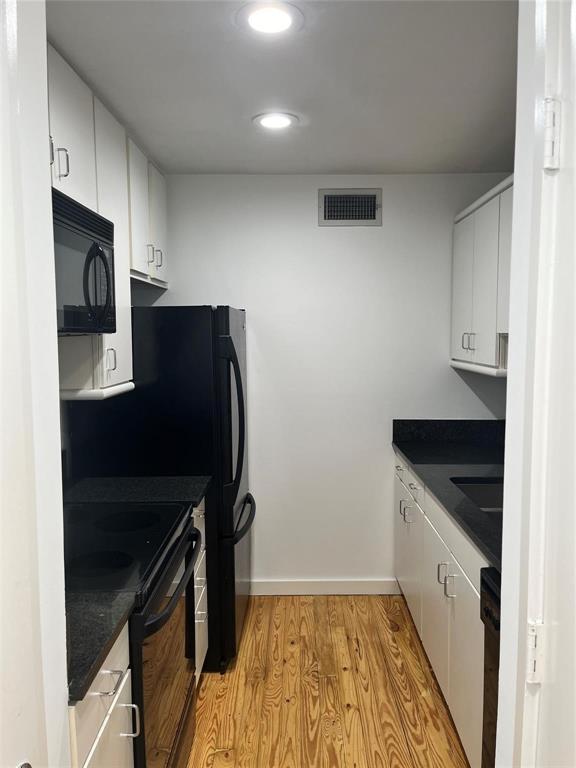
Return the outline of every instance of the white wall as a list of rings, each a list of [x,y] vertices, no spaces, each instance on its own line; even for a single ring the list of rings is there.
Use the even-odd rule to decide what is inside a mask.
[[[26,0],[11,0],[0,5],[0,71],[1,75],[0,144],[0,252],[5,255],[0,283],[0,745],[0,767],[11,768],[27,760],[36,768],[65,768],[70,764],[67,701],[62,494],[60,476],[59,407],[56,312],[48,130],[45,3]]]
[[[228,304],[248,309],[248,372],[251,487],[258,501],[254,573],[257,589],[310,591],[315,585],[277,585],[278,580],[359,582],[358,589],[385,589],[393,577],[391,440],[392,418],[491,418],[504,415],[505,383],[473,375],[465,379],[448,366],[452,219],[454,214],[500,180],[503,176],[345,176],[174,176],[169,179],[169,219],[170,289],[158,302],[168,304]],[[317,189],[337,186],[383,188],[383,226],[379,228],[321,228],[317,226]],[[329,590],[350,589],[350,584],[331,584]],[[472,382],[492,411],[469,387]]]

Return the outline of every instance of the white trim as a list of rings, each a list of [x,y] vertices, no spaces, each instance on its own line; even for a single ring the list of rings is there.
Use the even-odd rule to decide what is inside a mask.
[[[387,595],[396,595],[401,593],[395,577],[386,579],[364,580],[341,580],[321,579],[299,580],[252,580],[251,595],[376,595],[380,594]]]
[[[455,223],[468,216],[495,197],[500,194],[513,185],[514,179],[514,175],[512,174],[482,196],[469,206],[457,214],[454,219]]]
[[[60,390],[60,400],[104,400],[124,393],[135,389],[135,385],[132,381],[99,389],[71,390]]]
[[[456,360],[450,360],[450,364],[452,368],[463,370],[493,377],[507,377],[507,369],[471,363],[464,362]]]
[[[135,281],[150,285],[164,290],[168,289],[169,285],[166,281],[156,278],[150,276],[133,269],[130,269],[130,278]]]

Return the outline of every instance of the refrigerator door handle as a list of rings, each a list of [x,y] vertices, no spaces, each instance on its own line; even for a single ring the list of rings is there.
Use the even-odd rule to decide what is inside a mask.
[[[245,498],[242,511],[240,515],[239,522],[241,522],[246,506],[250,504],[250,511],[247,520],[241,528],[237,528],[232,539],[232,544],[237,544],[248,532],[251,527],[256,515],[256,503],[252,494],[248,493]]]
[[[238,452],[236,466],[236,475],[231,483],[225,484],[224,491],[228,503],[233,504],[236,499],[240,485],[243,469],[246,431],[244,397],[242,378],[242,373],[234,344],[231,336],[220,336],[219,339],[220,350],[220,358],[230,361],[234,370],[238,403],[238,417],[239,425]]]

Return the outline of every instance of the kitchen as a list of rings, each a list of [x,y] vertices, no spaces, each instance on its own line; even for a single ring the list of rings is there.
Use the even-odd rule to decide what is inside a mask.
[[[7,60],[6,87],[6,245],[25,254],[7,265],[3,309],[21,320],[3,358],[3,412],[12,449],[2,510],[18,505],[20,516],[3,515],[3,609],[6,644],[1,656],[5,691],[0,764],[41,766],[250,765],[573,765],[573,734],[554,719],[560,703],[566,719],[574,703],[558,675],[539,672],[543,658],[549,671],[572,654],[566,621],[571,538],[562,531],[554,477],[569,477],[571,433],[556,407],[571,397],[569,352],[558,353],[553,330],[571,321],[570,236],[559,238],[556,252],[541,246],[568,221],[570,134],[558,159],[557,102],[569,83],[569,45],[561,47],[570,4],[549,5],[546,44],[542,52],[542,10],[530,3],[340,2],[249,4],[221,2],[17,2],[7,4],[2,29],[19,54]],[[553,57],[565,79],[549,97]],[[547,98],[536,120],[533,107],[541,86]],[[9,664],[17,652],[22,686]],[[544,150],[544,172],[530,164]],[[538,509],[546,498],[546,534]],[[31,684],[42,694],[28,702]]]

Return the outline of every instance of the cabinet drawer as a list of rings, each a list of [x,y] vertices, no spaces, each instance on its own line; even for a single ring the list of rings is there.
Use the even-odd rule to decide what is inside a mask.
[[[207,588],[205,585],[195,611],[195,647],[196,685],[198,683],[202,670],[208,647],[208,631]]]
[[[394,466],[395,472],[399,479],[406,484],[406,471],[407,469],[406,462],[402,459],[396,454],[394,454]]]
[[[408,489],[411,495],[418,504],[422,505],[424,500],[424,486],[420,481],[411,471],[407,466],[403,474],[402,481]]]
[[[77,768],[83,765],[89,752],[122,684],[126,680],[129,663],[129,646],[128,625],[126,624],[97,674],[84,699],[73,706],[69,708],[69,714],[72,745],[72,760],[73,768]]]
[[[460,565],[476,591],[480,593],[480,569],[489,565],[476,547],[450,517],[427,489],[425,496],[424,507],[425,513],[432,523],[434,527]]]
[[[112,706],[100,730],[87,758],[84,768],[132,768],[134,763],[133,750],[133,740],[137,733],[139,724],[139,713],[136,714],[136,729],[134,725],[133,713],[137,707],[131,703],[131,672],[128,670]]]

